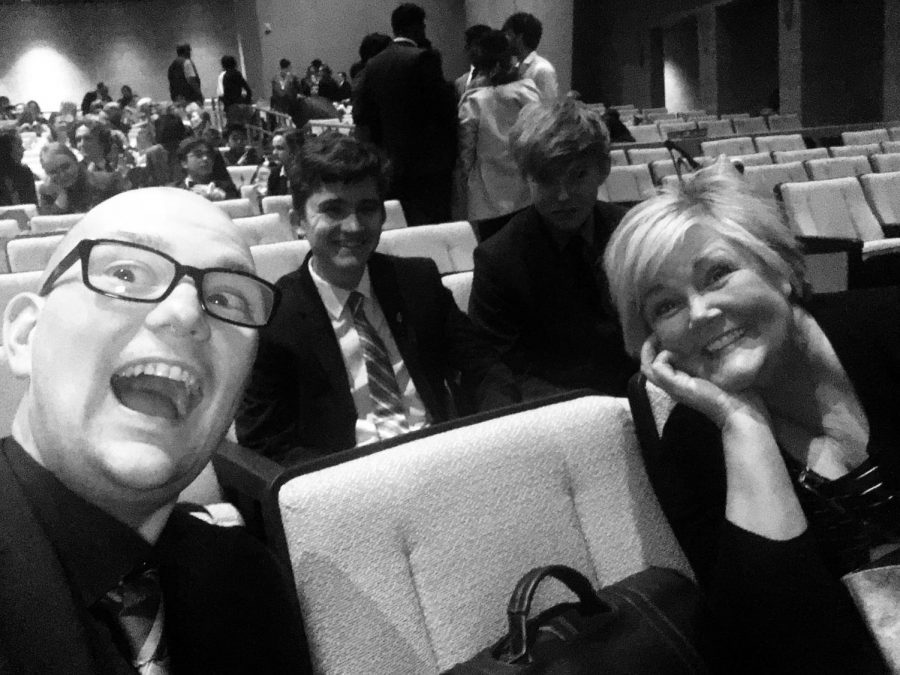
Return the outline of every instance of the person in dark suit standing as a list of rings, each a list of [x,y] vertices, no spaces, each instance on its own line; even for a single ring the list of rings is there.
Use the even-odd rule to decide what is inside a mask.
[[[290,195],[289,177],[289,169],[305,140],[305,133],[299,129],[282,128],[275,131],[272,140],[272,161],[270,165],[270,171],[267,181],[267,196]]]
[[[185,103],[196,102],[202,105],[203,101],[200,79],[195,66],[191,58],[191,46],[187,43],[176,46],[176,57],[170,65],[167,73],[171,100],[176,103],[180,101]]]
[[[270,103],[273,110],[289,115],[293,115],[297,100],[300,95],[300,81],[291,69],[291,61],[283,57],[279,63],[279,72],[273,77],[271,85],[272,89]]]
[[[452,173],[456,157],[456,104],[453,86],[444,79],[440,56],[435,50],[423,47],[428,44],[425,34],[425,11],[415,4],[405,3],[395,9],[390,18],[395,37],[389,47],[367,62],[354,101],[353,115],[360,137],[370,140],[386,151],[393,165],[394,176],[390,196],[400,199],[409,225],[450,221]]]
[[[491,346],[481,339],[442,283],[434,261],[423,258],[402,258],[375,253],[384,221],[385,159],[373,145],[333,132],[306,141],[292,178],[293,216],[310,245],[310,254],[299,269],[281,278],[276,284],[284,296],[274,322],[261,333],[260,350],[235,424],[239,442],[285,464],[292,463],[394,436],[471,411],[489,409],[518,401],[510,373]],[[461,396],[450,397],[449,383],[458,381]]]
[[[11,299],[3,322],[3,342],[9,367],[29,384],[13,420],[11,436],[0,440],[0,542],[0,671],[28,675],[75,673],[264,673],[310,672],[298,616],[287,581],[269,552],[241,528],[216,527],[193,516],[175,500],[202,470],[225,435],[254,357],[258,329],[268,321],[277,303],[277,290],[253,274],[253,260],[238,231],[221,210],[198,196],[171,187],[124,192],[94,208],[65,237],[45,269],[39,293],[22,293]]]
[[[597,191],[610,172],[609,137],[598,112],[568,98],[554,104],[542,103],[524,109],[509,135],[514,158],[528,182],[532,203],[476,249],[472,292],[468,315],[487,338],[500,349],[516,376],[527,400],[578,388],[590,388],[608,395],[624,396],[629,377],[637,370],[637,364],[624,352],[621,331],[608,296],[606,278],[602,270],[602,254],[612,232],[626,211],[620,207],[597,200]]]

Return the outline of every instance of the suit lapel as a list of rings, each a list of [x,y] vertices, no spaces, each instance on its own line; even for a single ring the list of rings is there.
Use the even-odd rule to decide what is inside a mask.
[[[72,596],[72,592],[52,544],[36,519],[7,461],[4,453],[0,453],[0,492],[3,496],[3,507],[0,511],[0,618],[0,648],[8,649],[12,663],[23,659],[16,672],[39,673],[67,673],[94,672],[97,666],[91,656],[81,617]]]

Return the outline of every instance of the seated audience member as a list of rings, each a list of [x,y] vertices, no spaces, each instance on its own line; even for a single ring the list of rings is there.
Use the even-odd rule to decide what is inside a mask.
[[[217,201],[239,198],[239,192],[228,175],[224,178],[214,176],[214,155],[219,153],[204,140],[197,138],[187,138],[179,145],[177,155],[185,174],[185,178],[178,186],[192,191],[212,201]]]
[[[267,184],[267,196],[285,195],[291,194],[290,185],[290,169],[304,142],[305,136],[301,130],[295,129],[280,129],[275,132],[272,141],[272,155],[276,162],[271,168]]]
[[[338,91],[338,84],[334,78],[331,67],[324,63],[319,70],[318,95],[334,103],[341,100]]]
[[[84,213],[106,199],[122,191],[122,182],[100,172],[89,171],[86,165],[80,162],[69,148],[59,143],[51,142],[43,147],[40,154],[40,160],[46,176],[40,187],[38,209],[41,214],[51,214]]]
[[[509,149],[509,135],[523,107],[540,102],[540,94],[532,81],[520,79],[508,39],[502,31],[497,30],[486,33],[473,48],[471,57],[477,77],[483,77],[486,85],[465,92],[458,110],[460,124],[459,137],[461,170],[467,185],[468,218],[476,227],[482,242],[494,234],[516,213],[531,203],[529,188]]]
[[[340,71],[337,75],[337,101],[349,101],[352,97],[352,86],[346,72]]]
[[[606,281],[600,262],[605,245],[625,211],[621,207],[597,200],[597,192],[610,170],[609,139],[599,113],[570,98],[525,108],[511,134],[512,153],[528,183],[533,204],[515,216],[497,234],[477,247],[469,314],[476,325],[498,347],[519,380],[526,400],[580,388],[589,388],[605,394],[624,396],[629,378],[636,370],[636,365],[624,352],[615,313],[607,298]]]
[[[609,131],[611,142],[615,143],[634,142],[636,141],[628,129],[626,125],[622,123],[619,111],[610,107],[603,115],[603,119]]]
[[[305,75],[301,82],[301,95],[306,97],[318,95],[319,73],[319,69],[322,63],[320,59],[315,59],[308,67]]]
[[[524,12],[517,12],[509,17],[503,25],[502,30],[507,33],[519,62],[519,70],[521,78],[533,80],[545,102],[554,102],[559,95],[557,74],[552,64],[545,58],[536,52],[542,36],[542,24],[534,15]]]
[[[242,73],[238,70],[236,59],[230,55],[226,55],[221,58],[221,63],[223,70],[221,77],[222,92],[220,98],[226,117],[229,122],[239,121],[232,118],[244,116],[233,106],[248,105],[252,103],[252,92]]]
[[[402,258],[375,253],[384,221],[385,161],[374,146],[341,134],[327,133],[307,141],[298,158],[298,176],[292,182],[294,217],[310,244],[310,254],[299,269],[277,281],[284,296],[278,314],[261,334],[260,350],[236,423],[239,442],[287,464],[386,438],[451,418],[454,410],[445,378],[460,372],[464,411],[471,401],[479,410],[514,402],[517,397],[510,375],[490,346],[480,339],[443,284],[433,260],[422,258]]]
[[[0,120],[6,121],[7,120],[14,120],[18,118],[14,113],[14,107],[10,103],[8,96],[0,96]]]
[[[107,86],[103,82],[99,82],[95,90],[87,92],[83,98],[81,105],[81,111],[83,115],[89,114],[94,103],[99,101],[101,105],[112,100],[109,95]]]
[[[38,203],[35,186],[35,178],[30,168],[22,163],[24,151],[21,139],[16,129],[2,129],[0,133],[0,206]]]
[[[137,100],[137,97],[130,86],[126,84],[122,86],[120,90],[121,96],[118,100],[118,104],[122,110],[130,107],[134,107]]]
[[[49,121],[49,137],[50,141],[60,143],[68,147],[74,147],[75,115],[65,112],[52,112]]]
[[[26,103],[24,111],[20,114],[16,122],[17,126],[20,131],[32,131],[36,133],[40,136],[48,132],[49,128],[48,120],[44,118],[39,105],[36,101],[31,100]]]
[[[900,380],[900,288],[885,288],[812,296],[805,280],[802,254],[772,202],[758,198],[725,162],[701,171],[681,186],[667,189],[631,210],[613,236],[604,255],[611,292],[623,322],[626,350],[641,359],[642,372],[678,402],[664,426],[661,451],[645,457],[647,472],[663,509],[715,613],[732,673],[886,673],[868,633],[839,577],[868,561],[875,547],[899,540],[900,428],[895,402]]]
[[[226,128],[225,133],[225,137],[228,148],[223,154],[223,158],[228,166],[236,166],[257,165],[259,162],[259,158],[256,148],[247,144],[247,135],[245,125],[237,123],[231,123]]]
[[[128,170],[127,165],[120,168],[117,163],[110,161],[113,154],[112,132],[105,126],[98,122],[83,120],[75,132],[77,148],[83,157],[82,162],[95,181],[108,184],[108,191],[114,194],[131,188],[131,183],[127,180]]]
[[[292,591],[271,555],[242,528],[216,527],[193,516],[175,498],[203,469],[225,434],[254,357],[258,328],[268,321],[276,302],[276,290],[253,275],[253,260],[239,233],[221,210],[181,190],[155,188],[124,193],[92,210],[64,239],[45,270],[40,292],[19,294],[8,305],[3,327],[3,346],[12,372],[29,382],[7,438],[0,441],[0,476],[4,505],[0,513],[0,616],[0,660],[4,672],[23,674],[68,673],[268,673],[309,672],[297,615],[288,599]]]
[[[114,130],[127,134],[130,129],[130,125],[125,122],[122,108],[117,102],[111,101],[104,104],[101,112],[99,115],[100,120],[104,122]]]
[[[156,144],[148,148],[145,154],[146,160],[146,179],[142,184],[146,186],[158,186],[171,185],[182,181],[184,177],[184,171],[178,158],[177,150],[179,145],[189,133],[178,115],[170,113],[164,113],[154,123]]]

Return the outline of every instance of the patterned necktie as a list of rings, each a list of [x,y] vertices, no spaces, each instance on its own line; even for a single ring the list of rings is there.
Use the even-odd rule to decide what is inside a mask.
[[[356,291],[352,291],[347,303],[362,345],[365,365],[368,379],[370,396],[374,407],[375,423],[380,439],[390,438],[409,431],[408,423],[399,388],[385,344],[378,335],[366,316],[363,307],[364,296]]]
[[[132,664],[141,675],[168,675],[170,671],[168,654],[163,634],[164,618],[163,599],[157,570],[150,568],[144,568],[126,576],[115,589],[109,591],[101,602],[118,622],[130,648]]]

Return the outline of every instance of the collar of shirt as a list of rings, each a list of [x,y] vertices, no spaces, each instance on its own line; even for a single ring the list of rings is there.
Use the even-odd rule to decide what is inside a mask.
[[[520,63],[520,69],[524,70],[533,63],[536,58],[536,50],[532,50]]]
[[[394,43],[407,44],[418,48],[418,44],[413,40],[409,38],[403,37],[395,37],[393,40]]]
[[[2,448],[39,522],[52,543],[71,582],[86,606],[90,607],[118,584],[122,577],[152,557],[153,547],[129,527],[73,492],[33,458],[11,436],[2,440]]]
[[[312,279],[318,290],[324,305],[332,321],[337,320],[343,312],[349,298],[351,291],[335,286],[324,279],[318,274],[315,268],[315,258],[312,258],[309,267]],[[368,270],[366,267],[356,289],[360,293],[367,299],[371,299],[372,295],[371,281]]]

